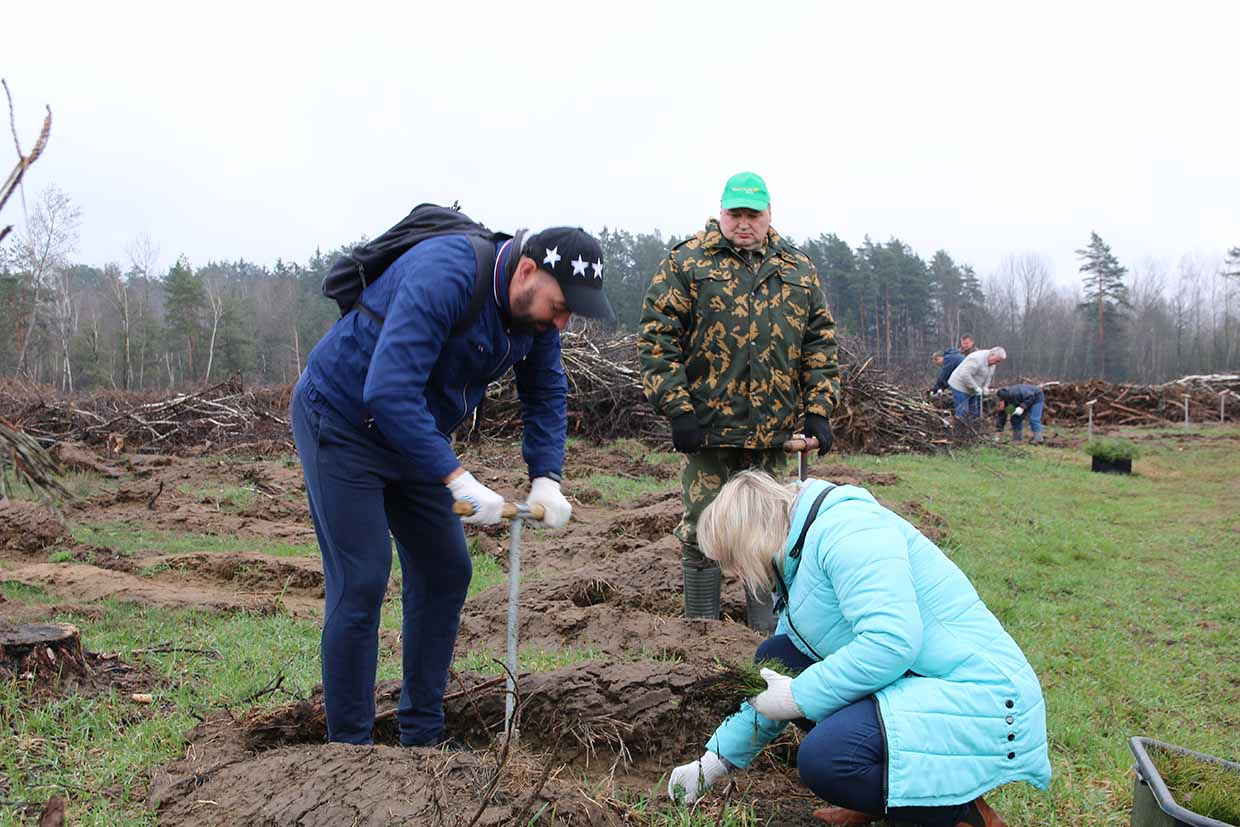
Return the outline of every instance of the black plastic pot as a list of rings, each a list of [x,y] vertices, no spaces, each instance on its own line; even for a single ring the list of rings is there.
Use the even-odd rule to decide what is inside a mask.
[[[1097,456],[1093,456],[1091,470],[1095,472],[1110,473],[1131,474],[1132,470],[1132,458],[1107,460]]]
[[[1147,752],[1147,746],[1156,747],[1162,750],[1180,753],[1204,762],[1218,764],[1235,770],[1240,781],[1240,764],[1235,763],[1145,737],[1130,737],[1129,746],[1137,762],[1131,816],[1131,827],[1230,827],[1240,827],[1195,813],[1176,803]]]

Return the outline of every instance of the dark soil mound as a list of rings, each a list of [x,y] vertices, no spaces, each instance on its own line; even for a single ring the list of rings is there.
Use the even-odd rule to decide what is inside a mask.
[[[622,822],[615,812],[582,796],[570,780],[544,778],[538,757],[509,756],[497,775],[498,753],[444,752],[426,748],[369,747],[338,744],[284,748],[253,756],[196,742],[188,757],[169,766],[153,780],[147,803],[164,827],[258,824],[274,827],[394,827],[398,825],[490,826],[520,824],[618,825]]]
[[[190,574],[211,581],[217,581],[258,592],[280,592],[285,590],[310,591],[314,597],[323,597],[323,576],[320,563],[315,559],[273,557],[259,553],[229,552],[212,552],[170,555],[144,560],[147,565],[165,564],[173,570]]]
[[[54,544],[68,539],[69,533],[62,520],[49,508],[40,504],[3,498],[0,502],[0,549],[25,553],[36,553]]]

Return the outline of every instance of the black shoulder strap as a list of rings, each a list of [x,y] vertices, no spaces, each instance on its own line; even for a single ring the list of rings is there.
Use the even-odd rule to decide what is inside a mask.
[[[832,484],[828,484],[825,490],[820,493],[813,502],[805,520],[797,542],[789,552],[789,556],[795,559],[800,557],[810,528],[817,517],[820,507],[825,499],[836,486]],[[824,660],[793,624],[788,604],[788,594],[787,587],[783,580],[782,573],[772,564],[779,593],[778,600],[782,605],[789,628],[802,642],[809,650],[812,655],[819,661]],[[776,612],[781,610],[777,604]]]
[[[476,275],[470,302],[465,312],[453,327],[449,335],[455,336],[467,329],[478,317],[490,292],[495,264],[495,247],[492,238],[470,235],[469,240],[474,250],[476,262]]]
[[[819,494],[812,504],[805,520],[797,542],[789,552],[789,556],[795,559],[800,557],[809,531],[818,514],[820,507],[825,499],[836,486],[829,483],[826,488]]]

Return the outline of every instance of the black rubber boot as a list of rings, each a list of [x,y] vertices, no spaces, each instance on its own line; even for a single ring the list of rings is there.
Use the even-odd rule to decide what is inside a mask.
[[[701,618],[719,620],[722,572],[717,564],[709,560],[699,563],[682,561],[685,613],[686,618]]]
[[[763,634],[769,636],[774,632],[777,622],[773,604],[773,597],[768,590],[763,590],[759,595],[752,594],[746,586],[747,612],[747,624],[750,628]]]

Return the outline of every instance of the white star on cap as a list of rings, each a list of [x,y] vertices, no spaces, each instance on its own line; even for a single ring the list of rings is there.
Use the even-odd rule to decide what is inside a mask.
[[[586,275],[586,271],[589,264],[579,255],[576,260],[571,261],[573,268],[573,275]]]
[[[601,260],[600,260],[590,265],[594,271],[594,277],[597,281],[602,279],[602,274],[603,264]]]
[[[553,269],[562,257],[558,253],[558,245],[557,247],[546,249],[546,255],[542,263],[547,265],[548,263]]]

